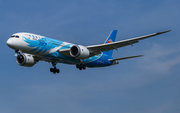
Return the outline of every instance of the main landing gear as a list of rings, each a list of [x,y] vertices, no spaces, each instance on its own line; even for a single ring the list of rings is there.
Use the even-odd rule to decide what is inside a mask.
[[[79,70],[83,70],[81,69],[85,70],[87,68],[82,64],[76,64],[76,68],[79,68]]]
[[[51,72],[55,73],[53,74],[60,73],[60,70],[56,68],[56,64],[58,63],[52,62],[52,64],[54,67],[55,68],[50,68],[50,72]]]

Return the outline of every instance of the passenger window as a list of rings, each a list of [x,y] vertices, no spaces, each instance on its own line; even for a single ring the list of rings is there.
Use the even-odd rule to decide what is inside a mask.
[[[30,39],[31,35],[28,35],[27,38]]]
[[[16,38],[19,38],[19,36],[16,36]]]

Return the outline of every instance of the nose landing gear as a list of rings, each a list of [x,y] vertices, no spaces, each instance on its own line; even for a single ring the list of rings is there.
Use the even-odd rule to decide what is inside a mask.
[[[19,50],[15,50],[15,53],[20,54],[21,54],[21,51]]]

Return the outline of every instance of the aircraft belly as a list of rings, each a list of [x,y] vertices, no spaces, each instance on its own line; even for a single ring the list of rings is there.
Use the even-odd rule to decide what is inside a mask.
[[[98,60],[92,62],[85,64],[83,64],[87,67],[103,67],[112,65],[112,63],[110,62],[106,62]]]
[[[87,62],[84,62],[84,65],[87,67],[103,67],[113,65],[111,64],[113,63],[108,61],[109,58],[110,57],[104,54],[100,54],[99,57],[95,58],[92,57],[91,61]]]
[[[80,61],[71,57],[66,56],[58,52],[53,52],[55,53],[46,54],[48,55],[43,55],[44,58],[48,58],[48,60],[61,63],[70,64],[78,64],[79,62]]]

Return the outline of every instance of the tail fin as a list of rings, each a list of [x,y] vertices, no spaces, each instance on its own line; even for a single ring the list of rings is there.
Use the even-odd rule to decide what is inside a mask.
[[[117,30],[113,30],[108,37],[104,43],[106,44],[107,43],[115,42],[116,38]],[[102,52],[110,56],[112,56],[113,52],[113,50],[108,51]]]

